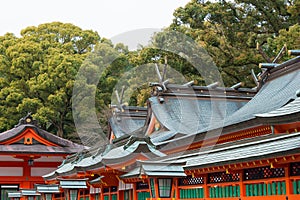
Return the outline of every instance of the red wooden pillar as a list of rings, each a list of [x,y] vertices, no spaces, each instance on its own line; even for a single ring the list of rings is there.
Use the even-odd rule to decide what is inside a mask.
[[[100,195],[101,193],[100,198],[102,200],[104,200],[104,189],[102,187],[100,188],[101,192]]]
[[[25,178],[24,182],[21,183],[20,187],[24,189],[30,189],[31,187],[29,179],[30,179],[31,175],[31,168],[32,167],[28,166],[27,162],[28,164],[28,159],[24,159],[23,170],[23,177]]]
[[[210,196],[209,191],[208,180],[209,182],[208,178],[208,174],[205,174],[204,177],[204,186],[203,184],[204,192],[204,198],[209,198],[209,194]]]
[[[154,187],[155,191],[155,197],[156,199],[159,198],[159,193],[158,180],[157,178],[153,178],[154,180],[155,189]]]
[[[124,199],[124,190],[119,190],[118,188],[117,195],[117,199],[119,200]]]
[[[179,181],[178,178],[173,178],[173,191],[175,192],[175,196],[174,199],[179,199],[179,189],[178,185]],[[173,198],[173,196],[170,197]]]
[[[94,200],[95,198],[95,193],[94,191],[92,196],[91,191],[91,189],[89,189],[89,193],[88,194],[89,200]]]
[[[286,196],[289,196],[294,193],[292,191],[292,186],[291,181],[289,177],[289,169],[290,169],[287,165],[285,168],[284,166],[285,172],[285,176],[286,192]]]
[[[136,184],[138,183],[134,183],[133,186],[133,200],[138,200],[137,195]]]
[[[245,186],[243,182],[244,176],[243,171],[242,169],[239,173],[240,179],[239,183],[240,189],[240,195],[241,199],[242,197],[246,197],[246,191]]]

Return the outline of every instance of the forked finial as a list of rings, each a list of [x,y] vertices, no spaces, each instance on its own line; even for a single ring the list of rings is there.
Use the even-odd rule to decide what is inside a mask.
[[[152,82],[151,81],[150,86],[156,86],[158,91],[162,91],[163,92],[167,90],[167,87],[166,87],[169,82],[169,79],[165,80],[167,65],[167,58],[165,55],[165,62],[162,74],[161,71],[160,73],[159,67],[157,63],[155,63],[155,70],[159,80],[159,82]]]

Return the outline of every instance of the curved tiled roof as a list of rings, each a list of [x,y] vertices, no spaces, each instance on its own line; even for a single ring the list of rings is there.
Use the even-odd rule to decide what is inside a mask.
[[[64,147],[54,146],[47,146],[39,144],[30,145],[16,144],[12,144],[10,145],[0,145],[0,151],[1,153],[28,154],[28,153],[35,154],[68,154],[75,153],[84,149],[84,147],[82,146],[76,145]]]
[[[285,74],[281,76],[269,81],[265,83],[255,97],[250,101],[242,108],[226,119],[225,124],[223,125],[227,126],[239,123],[245,121],[253,119],[259,114],[266,113],[276,110],[285,105],[292,99],[296,99],[296,92],[300,87],[300,62],[298,62],[299,68],[292,73]]]
[[[266,117],[264,118],[271,117],[277,117],[287,115],[298,113],[300,112],[300,98],[298,98],[293,101],[285,106],[282,107],[275,110],[271,111],[267,113],[259,114],[255,115],[258,117]]]
[[[122,107],[122,112],[114,112],[112,117],[109,120],[110,126],[116,138],[118,138],[124,135],[129,134],[135,131],[144,126],[146,120],[147,114],[147,108],[137,107],[124,107],[123,109]]]
[[[121,163],[132,159],[134,160],[137,156],[141,154],[148,158],[159,157],[165,156],[165,154],[156,149],[151,142],[151,141],[146,138],[139,138],[131,136],[129,140],[125,145],[117,147],[110,148],[106,151],[96,155],[83,158],[79,156],[75,159],[68,162],[63,163],[57,170],[42,177],[46,179],[52,179],[58,176],[73,174],[77,172],[76,170],[88,170],[100,168],[104,166],[108,166]]]
[[[179,101],[172,105],[168,105],[168,97],[164,96],[164,102],[160,102],[155,96],[151,98],[153,112],[158,119],[170,132],[167,134],[161,132],[158,134],[153,134],[152,138],[156,145],[161,146],[166,145],[172,141],[172,144],[181,146],[184,145],[186,140],[189,144],[194,140],[201,140],[218,137],[222,134],[225,134],[258,125],[261,122],[257,119],[256,115],[273,111],[278,109],[291,102],[291,100],[296,98],[296,91],[300,89],[300,57],[297,57],[277,66],[273,69],[264,73],[266,74],[261,81],[261,88],[253,98],[238,109],[234,106],[235,99],[242,99],[239,97],[227,98],[226,101],[217,101],[214,105],[214,109],[206,102],[202,100],[197,101],[191,98],[184,98],[180,101],[180,95],[173,101]],[[173,111],[178,110],[178,106],[181,106],[179,114]],[[178,133],[183,134],[182,137],[175,137]],[[210,101],[215,102],[212,93]],[[221,113],[225,113],[225,115],[219,114]]]
[[[300,86],[300,57],[299,57],[275,67],[275,69],[267,70],[261,82],[261,87],[258,93],[253,97],[249,95],[247,90],[239,91],[224,89],[210,94],[209,91],[202,93],[186,93],[175,90],[172,94],[167,92],[149,98],[151,111],[162,126],[161,130],[154,132],[151,136],[151,141],[155,143],[157,147],[169,143],[176,147],[181,142],[185,142],[188,137],[196,136],[203,137],[204,133],[219,128],[237,127],[240,123],[244,129],[249,128],[245,123],[256,119],[256,117],[263,113],[272,113],[278,115],[281,108],[285,108],[284,114],[299,112],[299,108],[292,105],[300,102],[300,100],[290,101],[296,98],[296,92]],[[258,137],[255,139],[240,141],[221,145],[217,145],[213,148],[197,152],[193,151],[190,155],[183,153],[183,156],[169,156],[164,160],[164,156],[145,141],[133,141],[122,146],[116,146],[94,157],[88,157],[62,165],[56,172],[60,175],[70,172],[77,167],[84,170],[96,169],[102,166],[106,163],[120,164],[134,157],[130,157],[134,153],[152,152],[155,158],[149,158],[151,163],[156,158],[160,161],[173,161],[179,158],[182,162],[187,161],[187,167],[192,168],[196,166],[214,165],[216,162],[220,163],[233,162],[251,159],[257,159],[257,156],[268,157],[276,154],[289,153],[293,151],[299,152],[299,133],[291,135],[270,135],[266,137]],[[215,136],[213,131],[208,134],[211,138]],[[129,176],[137,174],[138,170]],[[293,69],[289,68],[290,63]],[[222,134],[227,134],[224,130]],[[50,175],[52,178],[55,173]],[[258,126],[257,120],[255,126]],[[199,91],[203,90],[199,87]]]
[[[215,150],[203,151],[196,156],[188,159],[182,159],[188,162],[187,163],[186,168],[191,168],[196,166],[201,167],[218,165],[226,163],[230,163],[230,164],[243,161],[259,160],[265,158],[270,158],[275,155],[283,155],[287,156],[291,152],[295,153],[295,151],[300,152],[300,133],[293,133],[295,134],[281,135],[274,135],[274,137],[264,139],[259,137],[258,137],[256,141],[241,144]]]
[[[3,142],[13,138],[25,131],[26,129],[30,128],[34,130],[38,135],[47,140],[58,145],[59,146],[65,147],[69,147],[78,148],[77,151],[80,149],[81,150],[83,150],[84,149],[82,145],[77,144],[66,139],[59,137],[40,128],[34,125],[30,124],[24,124],[20,125],[7,131],[0,133],[0,142]]]
[[[189,169],[194,167],[199,168],[224,165],[225,164],[233,164],[248,161],[265,159],[272,158],[277,155],[284,155],[286,156],[291,155],[296,152],[300,152],[300,134],[298,131],[297,133],[287,134],[272,134],[264,136],[260,136],[223,144],[219,144],[212,147],[204,147],[200,149],[187,151],[183,153],[179,153],[171,154],[167,156],[155,159],[151,162],[158,162],[162,163],[169,162],[186,162],[185,168]]]
[[[3,152],[26,153],[32,152],[33,153],[61,153],[68,154],[77,152],[86,149],[87,147],[57,136],[40,128],[35,120],[34,121],[29,113],[27,116],[21,119],[18,125],[11,129],[4,132],[0,133],[0,143],[5,144],[5,142],[18,137],[19,135],[23,133],[28,129],[33,130],[37,135],[46,140],[58,146],[51,146],[42,144],[38,142],[30,145],[18,142],[8,145],[0,145],[0,151]]]
[[[228,99],[224,97],[224,93],[219,94],[224,98],[207,98],[183,97],[169,97],[165,96],[162,104],[157,97],[153,97],[149,99],[151,106],[152,110],[157,120],[169,131],[160,132],[151,136],[153,142],[160,142],[170,138],[179,133],[180,134],[188,135],[195,134],[206,128],[210,127],[217,122],[223,124],[225,118],[231,115],[245,105],[248,101],[237,99]]]

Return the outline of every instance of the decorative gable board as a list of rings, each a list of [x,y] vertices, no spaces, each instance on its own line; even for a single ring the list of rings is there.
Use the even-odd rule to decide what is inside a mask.
[[[1,145],[21,144],[29,145],[36,144],[42,144],[48,146],[58,146],[58,145],[51,142],[50,141],[43,138],[32,128],[27,127],[26,129],[22,131],[17,134],[13,137],[8,139],[8,140],[0,142]]]

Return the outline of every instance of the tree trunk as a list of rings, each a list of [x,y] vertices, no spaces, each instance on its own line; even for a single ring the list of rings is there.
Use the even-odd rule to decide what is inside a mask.
[[[57,136],[61,137],[62,139],[63,137],[63,125],[61,122],[58,127],[56,128],[58,128],[57,132]]]

